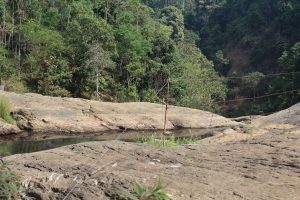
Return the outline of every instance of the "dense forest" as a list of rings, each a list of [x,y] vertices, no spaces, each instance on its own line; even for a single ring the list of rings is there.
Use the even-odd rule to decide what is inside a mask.
[[[121,102],[128,101],[140,101],[161,102],[168,96],[170,104],[223,112],[230,116],[248,114],[262,114],[287,107],[300,100],[300,36],[300,0],[128,0],[0,0],[0,81],[9,91],[22,92],[35,92],[50,96],[75,97]]]

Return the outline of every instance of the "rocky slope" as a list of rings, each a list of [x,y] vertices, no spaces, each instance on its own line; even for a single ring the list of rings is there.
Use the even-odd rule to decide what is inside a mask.
[[[18,127],[24,130],[36,132],[76,133],[97,132],[111,130],[130,129],[135,130],[158,129],[163,129],[164,123],[164,106],[159,104],[147,103],[116,103],[100,102],[81,99],[69,98],[49,97],[36,94],[26,94],[22,95],[14,93],[0,92],[0,95],[6,97],[11,103],[13,108],[14,116],[17,121]],[[215,114],[203,111],[180,107],[170,106],[168,113],[167,129],[184,128],[203,128],[226,127],[240,126],[241,124]],[[10,131],[2,129],[2,134]]]
[[[271,133],[249,140],[234,142],[218,143],[195,145],[189,145],[171,149],[156,148],[141,144],[137,144],[114,141],[110,142],[96,142],[73,145],[43,152],[12,156],[4,159],[13,163],[12,167],[20,176],[24,184],[31,189],[29,196],[39,199],[47,200],[52,199],[82,199],[86,200],[99,199],[103,200],[114,199],[122,194],[122,188],[128,191],[132,191],[134,181],[138,181],[146,186],[153,186],[159,176],[169,185],[166,190],[173,200],[221,199],[226,200],[241,199],[245,200],[260,199],[290,199],[297,200],[300,196],[300,136],[278,133]]]
[[[289,131],[290,133],[299,134],[300,132],[300,103],[297,104],[285,110],[275,113],[271,115],[258,118],[253,121],[253,126],[257,128],[270,130],[275,129]]]

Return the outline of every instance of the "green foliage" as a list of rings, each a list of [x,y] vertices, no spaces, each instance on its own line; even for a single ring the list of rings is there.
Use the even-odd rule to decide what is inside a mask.
[[[142,101],[146,102],[150,102],[155,103],[160,102],[160,100],[155,90],[153,89],[147,89],[149,90],[144,90],[142,91],[140,97],[141,95]]]
[[[276,64],[276,60],[280,55],[284,46],[293,44],[300,39],[298,33],[300,26],[295,25],[300,16],[297,13],[298,1],[266,0],[255,0],[250,2],[247,0],[234,0],[230,1],[222,0],[204,1],[200,0],[196,0],[196,5],[194,11],[190,13],[190,17],[198,20],[189,20],[187,26],[200,33],[202,39],[201,46],[207,55],[214,59],[215,53],[220,49],[228,51],[231,48],[240,48],[248,50],[251,55],[252,63],[253,67],[263,67],[262,64],[267,60],[272,64]],[[234,60],[239,58],[232,57]]]
[[[117,197],[118,195],[117,199],[122,198],[122,199],[137,200],[171,200],[171,199],[164,190],[168,186],[163,185],[163,184],[160,178],[159,178],[153,188],[147,188],[141,185],[140,183],[136,182],[134,183],[135,191],[132,193],[122,188],[117,188]]]
[[[8,57],[7,59],[8,52],[9,51],[2,47],[0,47],[0,82],[3,78],[4,79],[10,76],[11,72],[10,74],[10,69],[7,67],[8,63]]]
[[[224,58],[224,54],[223,54],[222,50],[218,50],[216,53],[216,59],[221,63],[225,65],[228,65],[230,62],[228,59]]]
[[[274,92],[291,90],[300,87],[298,75],[275,77],[263,77],[255,72],[266,74],[284,71],[299,71],[300,11],[300,4],[298,0],[174,0],[77,0],[67,1],[55,0],[47,1],[31,0],[29,1],[0,1],[0,23],[2,30],[0,37],[0,81],[11,91],[23,92],[27,90],[53,96],[68,96],[90,98],[100,97],[104,100],[119,101],[142,101],[159,102],[168,95],[165,85],[167,80],[171,80],[170,87],[170,101],[174,104],[215,111],[220,109],[217,102],[233,97],[242,96],[251,98],[253,94],[260,95]],[[292,104],[299,101],[299,95],[292,93],[295,98],[289,99],[289,95],[281,95],[274,103],[270,97],[254,103],[255,110],[269,112]],[[232,76],[234,71],[249,75],[241,80],[223,82],[219,75]],[[249,106],[247,101],[242,107],[240,114],[248,110]]]
[[[5,98],[1,96],[0,97],[0,118],[1,118],[8,123],[13,124],[15,124],[15,120],[12,118],[11,113],[11,107],[9,101]]]
[[[175,81],[179,82],[185,88],[181,89],[184,91],[180,100],[181,104],[185,106],[207,110],[216,110],[217,108],[216,104],[213,102],[223,100],[226,98],[226,94],[227,90],[225,85],[222,82],[220,78],[216,73],[213,68],[213,63],[206,59],[206,58],[194,45],[190,44],[187,45],[183,44],[178,47],[182,57],[183,73],[181,77]]]
[[[199,34],[200,39],[197,44],[208,58],[214,61],[216,71],[225,76],[247,76],[242,80],[228,81],[227,85],[229,89],[229,99],[240,97],[252,98],[254,96],[261,96],[272,93],[289,91],[299,87],[299,77],[292,75],[275,76],[263,77],[255,73],[271,74],[282,72],[300,71],[298,55],[300,36],[299,12],[300,4],[298,0],[231,0],[195,0],[195,7],[185,14],[186,27]],[[238,115],[244,115],[247,110],[256,110],[260,112],[270,112],[287,107],[299,101],[299,97],[293,93],[290,99],[291,94],[286,94],[270,98],[264,98],[259,100],[241,102],[238,106],[234,103],[229,107],[237,107],[241,110]],[[252,114],[258,114],[253,111]]]
[[[126,23],[122,22],[115,30],[115,37],[118,42],[117,49],[118,47],[119,58],[125,67],[122,68],[123,74],[126,78],[128,86],[133,82],[139,81],[145,72],[142,62],[143,60],[150,51],[151,47],[150,41],[143,37],[142,33],[137,32],[135,27],[130,23]],[[132,15],[128,13],[123,13],[128,17],[132,17]]]
[[[172,27],[173,29],[172,38],[177,41],[183,41],[184,37],[184,18],[181,11],[177,8],[173,6],[168,6],[161,10],[161,12],[160,17],[162,22],[167,25]]]
[[[154,187],[149,189],[144,187],[140,184],[137,182],[135,182],[135,196],[140,200],[170,200],[170,198],[164,191],[164,189],[167,187],[163,185],[160,178],[159,178],[157,182]]]
[[[37,92],[48,95],[57,96],[68,96],[71,94],[63,87],[70,82],[71,75],[67,68],[69,64],[67,59],[65,59],[63,55],[66,53],[65,45],[62,37],[59,32],[44,27],[37,22],[31,21],[21,26],[21,29],[23,33],[24,41],[26,45],[28,50],[30,50],[30,54],[28,54],[26,60],[26,64],[30,73],[30,77],[27,78],[31,80],[30,81],[35,83],[36,88]]]
[[[284,74],[280,76],[273,78],[270,82],[267,88],[268,92],[273,93],[280,91],[286,91],[295,90],[300,88],[300,83],[299,79],[300,75],[299,73],[291,73],[294,72],[298,72],[300,69],[300,42],[293,45],[290,49],[283,52],[281,57],[278,60],[279,65],[287,71],[292,72],[289,74]],[[299,101],[300,99],[300,95],[296,91],[286,94],[279,95],[276,99],[268,99],[268,103],[264,105],[270,109],[270,110],[283,109]]]
[[[199,39],[194,31],[185,30],[184,22],[184,16],[194,4],[192,0],[165,2],[161,1],[117,0],[87,0],[65,1],[58,0],[44,1],[32,0],[30,1],[22,1],[18,4],[14,1],[1,1],[0,8],[0,23],[3,30],[0,36],[0,79],[10,91],[24,92],[26,90],[52,96],[68,96],[88,98],[92,99],[100,97],[104,100],[117,101],[141,101],[160,102],[166,95],[166,81],[171,79],[170,92],[172,103],[206,109],[206,105],[210,105],[207,109],[216,107],[214,100],[219,99],[225,90],[219,81],[215,82],[202,96],[204,89],[200,88],[198,93],[193,94],[193,99],[189,99],[189,92],[198,88],[189,80],[184,80],[194,73],[196,78],[207,76],[217,77],[212,64],[207,65],[208,61],[202,53],[194,46]],[[184,44],[193,45],[192,49],[195,53],[191,56],[180,47]],[[198,52],[201,58],[196,57]]]
[[[222,50],[218,50],[216,53],[215,58],[215,63],[216,63],[215,67],[217,70],[218,71],[222,74],[227,74],[230,68],[230,61],[227,57],[226,59],[225,57]]]
[[[169,6],[173,6],[177,7],[177,8],[187,12],[191,10],[195,7],[195,1],[193,0],[173,0],[169,1],[163,0],[142,0],[144,3],[155,9],[160,9]]]
[[[283,67],[290,71],[298,71],[300,68],[300,42],[294,44],[289,51],[284,51],[282,55],[278,60],[279,64]]]
[[[41,23],[45,26],[52,28],[54,28],[58,27],[60,18],[61,18],[61,16],[58,9],[56,8],[50,8],[43,14],[42,21]]]
[[[20,193],[23,192],[23,187],[22,187],[18,177],[11,170],[7,165],[7,164],[0,160],[0,198],[3,199],[11,200],[14,199],[20,199]]]
[[[24,84],[24,81],[18,80],[15,76],[11,76],[13,77],[4,81],[5,85],[5,90],[12,92],[21,93],[26,93],[28,91],[28,87],[27,89],[25,82]]]

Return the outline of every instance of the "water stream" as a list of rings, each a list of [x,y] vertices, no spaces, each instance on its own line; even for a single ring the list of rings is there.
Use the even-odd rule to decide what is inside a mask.
[[[132,142],[136,142],[141,138],[147,136],[154,135],[160,138],[161,134],[161,131],[127,131],[125,132],[115,132],[92,134],[76,134],[72,135],[50,134],[38,134],[26,133],[22,135],[16,136],[4,137],[0,138],[0,156],[7,156],[17,154],[29,153],[34,152],[46,150],[56,148],[63,146],[85,142],[98,141],[109,141],[117,139],[123,141]],[[180,130],[172,131],[172,135],[176,137],[195,137],[198,139],[202,139],[213,136],[215,132],[221,129],[182,129]]]

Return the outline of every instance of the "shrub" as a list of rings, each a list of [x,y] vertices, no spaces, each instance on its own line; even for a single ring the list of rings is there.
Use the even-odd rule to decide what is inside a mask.
[[[14,199],[20,199],[20,193],[22,192],[23,188],[20,183],[19,179],[11,170],[7,165],[7,164],[0,160],[0,199],[5,199],[9,200]]]
[[[5,98],[0,96],[0,118],[1,118],[8,123],[13,124],[15,124],[15,120],[12,117],[10,113],[11,113],[11,107],[9,101]]]
[[[5,81],[5,88],[7,91],[19,93],[26,93],[28,90],[25,85],[25,83],[21,81],[16,78],[11,78]]]
[[[134,193],[131,193],[123,189],[119,189],[120,192],[119,197],[131,200],[171,200],[171,199],[164,190],[167,186],[163,185],[161,179],[159,178],[157,182],[153,188],[147,188],[143,186],[137,182],[135,182],[135,189]]]

